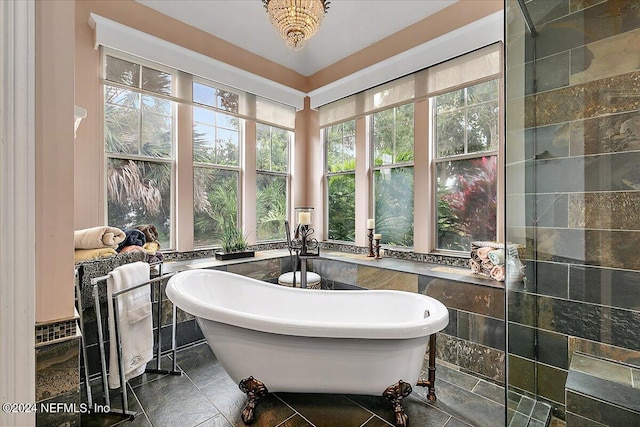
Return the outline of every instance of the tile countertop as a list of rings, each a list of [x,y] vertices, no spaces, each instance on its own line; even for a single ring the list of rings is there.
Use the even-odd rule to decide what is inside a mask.
[[[444,265],[385,257],[378,259],[368,257],[364,254],[358,254],[328,250],[321,252],[319,259],[338,261],[398,271],[423,275],[491,287],[504,288],[504,282],[495,281],[472,273],[469,269]],[[257,251],[254,257],[223,261],[210,257],[179,261],[166,261],[163,266],[163,272],[167,273],[193,269],[222,267],[226,265],[260,261],[264,260],[288,257],[289,253],[287,249],[275,249],[277,250]]]

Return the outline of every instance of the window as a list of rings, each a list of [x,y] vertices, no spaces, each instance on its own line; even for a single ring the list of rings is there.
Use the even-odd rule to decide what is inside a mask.
[[[327,190],[328,240],[348,241],[353,242],[355,238],[355,126],[355,119],[324,128]]]
[[[284,222],[287,217],[287,191],[289,179],[289,150],[292,132],[284,129],[257,123],[256,160],[256,241],[265,241],[285,238]]]
[[[448,92],[433,98],[433,111],[435,127],[435,168],[437,188],[437,249],[469,251],[471,240],[495,240],[497,223],[497,155],[499,143],[499,80],[495,79],[461,89]]]
[[[175,115],[175,106],[171,99],[174,86],[173,75],[169,72],[142,65],[136,62],[106,55],[105,59],[104,110],[104,137],[107,168],[107,210],[108,224],[115,227],[126,228],[141,224],[153,224],[158,228],[160,244],[164,248],[172,247],[172,221],[173,193],[172,188]]]
[[[401,246],[413,246],[413,199],[414,185],[413,169],[414,151],[414,105],[411,103],[378,112],[371,115],[372,126],[373,166],[373,196],[375,211],[376,233],[382,234],[382,243]]]
[[[218,245],[221,240],[225,227],[238,227],[239,205],[241,138],[242,119],[228,112],[238,112],[239,95],[204,84],[193,82],[193,132],[194,216],[194,247]]]

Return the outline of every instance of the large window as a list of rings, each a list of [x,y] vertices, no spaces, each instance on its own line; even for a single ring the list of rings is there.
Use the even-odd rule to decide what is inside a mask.
[[[256,157],[256,237],[257,241],[280,240],[285,238],[284,222],[287,216],[287,192],[289,177],[289,148],[293,132],[263,124],[257,124]]]
[[[435,163],[437,191],[437,249],[468,251],[472,240],[495,240],[497,223],[497,155],[499,143],[499,80],[495,79],[433,97],[433,111],[435,126]]]
[[[376,233],[382,234],[382,243],[401,246],[413,246],[413,202],[414,180],[413,171],[414,149],[414,107],[412,103],[378,112],[371,115],[372,126],[373,166],[373,194],[376,229]]]
[[[326,162],[328,233],[328,240],[348,241],[353,242],[355,238],[355,170],[356,166],[355,155],[355,120],[349,121],[326,127],[324,131],[326,155]]]
[[[239,96],[231,92],[222,90],[205,84],[193,82],[193,153],[194,165],[193,169],[194,179],[194,246],[198,247],[216,245],[220,243],[225,227],[238,227],[239,203],[239,187],[241,144],[241,119],[226,112],[237,113]]]
[[[172,190],[175,114],[175,106],[171,99],[174,87],[173,75],[169,72],[142,65],[133,60],[127,60],[106,54],[104,65],[104,138],[107,161],[107,213],[109,225],[122,228],[151,223],[158,228],[161,246],[169,249],[172,245]]]

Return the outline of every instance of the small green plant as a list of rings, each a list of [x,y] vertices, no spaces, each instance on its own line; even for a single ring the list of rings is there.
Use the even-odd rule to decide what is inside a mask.
[[[224,227],[222,239],[221,243],[222,245],[222,251],[226,253],[239,252],[244,251],[247,247],[248,244],[245,236],[244,236],[241,228],[234,225],[225,225]]]

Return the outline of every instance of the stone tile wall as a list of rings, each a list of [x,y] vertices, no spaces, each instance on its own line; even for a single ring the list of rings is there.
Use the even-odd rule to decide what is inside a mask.
[[[35,400],[38,410],[36,414],[36,423],[40,426],[80,426],[80,368],[80,334],[74,334],[61,339],[45,340],[36,345],[36,393]],[[65,405],[49,412],[41,410],[41,404]],[[61,408],[74,408],[70,413]]]
[[[509,384],[552,404],[556,417],[565,418],[565,385],[572,353],[579,351],[637,365],[640,361],[640,241],[640,106],[640,2],[628,0],[530,0],[526,5],[539,33],[529,47],[535,50],[536,62],[527,65],[527,78],[536,82],[525,86],[530,90],[525,100],[524,165],[507,165],[514,171],[523,170],[525,194],[510,194],[507,184],[507,198],[523,197],[526,224],[517,223],[507,215],[508,234],[527,236],[527,280],[508,291]],[[507,140],[507,150],[519,151]]]
[[[398,269],[384,269],[355,263],[329,259],[314,259],[313,270],[321,276],[323,289],[390,289],[421,293],[434,297],[447,306],[450,317],[449,325],[438,336],[437,358],[458,366],[462,370],[504,385],[505,348],[504,303],[504,288],[435,277],[426,274],[405,272]]]

